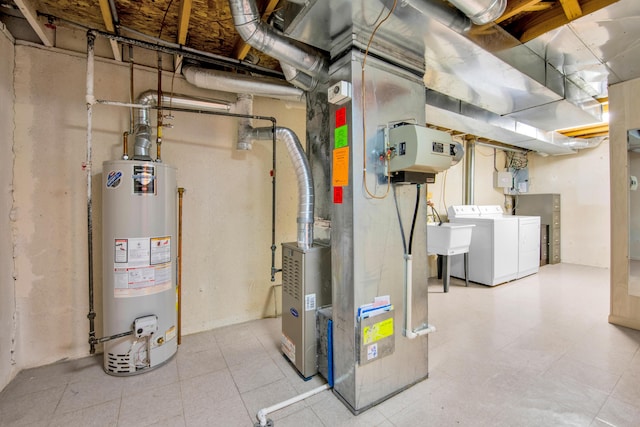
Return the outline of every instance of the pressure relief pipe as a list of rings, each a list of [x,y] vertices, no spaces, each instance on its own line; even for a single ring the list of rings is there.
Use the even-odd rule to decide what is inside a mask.
[[[308,250],[312,247],[313,241],[314,205],[314,193],[313,180],[309,163],[301,144],[295,133],[290,129],[282,127],[275,127],[275,133],[276,139],[284,143],[293,164],[297,179],[298,191],[299,196],[297,221],[298,225],[297,240],[298,247],[304,251]],[[248,137],[255,140],[269,141],[273,140],[273,128],[270,127],[266,128],[255,128],[250,130]]]

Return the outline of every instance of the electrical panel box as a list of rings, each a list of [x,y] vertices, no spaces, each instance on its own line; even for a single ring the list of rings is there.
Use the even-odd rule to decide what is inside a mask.
[[[317,348],[316,312],[319,307],[331,305],[331,254],[330,247],[316,244],[306,252],[299,248],[296,243],[282,243],[282,278],[283,282],[282,299],[282,351],[305,379],[318,373]]]
[[[495,171],[493,176],[494,178],[494,188],[511,188],[513,183],[512,174],[507,171]]]
[[[464,152],[461,144],[453,141],[451,135],[445,132],[436,130],[413,124],[402,124],[389,129],[389,147],[391,151],[391,156],[389,162],[389,173],[401,171],[427,173],[437,173],[445,170],[458,163],[463,156]]]

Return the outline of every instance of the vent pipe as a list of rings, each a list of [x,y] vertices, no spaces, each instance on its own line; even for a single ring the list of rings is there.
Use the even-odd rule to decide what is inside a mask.
[[[134,160],[140,160],[151,161],[152,159],[149,154],[152,143],[151,140],[152,131],[149,113],[149,108],[139,108],[136,121],[134,128],[135,141],[134,150]],[[218,100],[209,100],[179,95],[162,95],[162,104],[183,108],[190,108],[205,111],[209,111],[230,110],[230,103]],[[153,107],[158,105],[158,94],[154,91],[145,91],[136,99],[136,104]]]
[[[504,12],[507,4],[507,0],[447,0],[452,4],[459,9],[470,18],[473,23],[477,25],[484,25],[489,23],[501,16]]]
[[[255,0],[228,0],[233,17],[236,30],[245,42],[259,51],[288,64],[311,77],[322,79],[326,74],[328,69],[328,65],[324,55],[315,49],[309,46],[291,39],[261,20]]]
[[[396,10],[396,14],[402,14],[400,17],[404,19],[414,16],[411,11],[405,11],[404,7],[408,6],[423,15],[432,18],[449,28],[458,33],[466,33],[471,27],[471,21],[459,10],[457,10],[447,5],[440,0],[402,0]],[[389,8],[393,2],[390,0],[386,0]]]
[[[237,74],[202,68],[192,65],[184,65],[182,68],[182,73],[187,81],[191,84],[200,88],[219,91],[246,94],[251,94],[255,96],[269,97],[287,101],[299,102],[304,100],[304,92],[300,89],[291,86],[280,80]]]
[[[297,242],[298,247],[304,251],[308,250],[312,247],[313,241],[314,207],[314,195],[313,180],[308,160],[298,138],[294,132],[290,129],[282,127],[276,127],[275,130],[277,140],[284,143],[293,164],[297,179],[298,193],[299,197],[297,223],[298,223]],[[273,140],[273,129],[270,127],[266,128],[255,128],[250,131],[249,138],[256,140],[269,141]]]

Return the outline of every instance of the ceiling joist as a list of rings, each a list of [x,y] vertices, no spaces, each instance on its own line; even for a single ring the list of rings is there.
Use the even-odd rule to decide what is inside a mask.
[[[48,47],[54,47],[54,38],[51,30],[46,27],[38,18],[37,11],[35,6],[32,0],[14,0],[14,2],[44,45]]]
[[[582,10],[578,1],[579,0],[560,0],[561,5],[568,20],[571,21],[578,18],[582,15]]]
[[[115,33],[116,31],[113,17],[108,0],[99,0],[99,3],[101,12],[105,26],[108,32]],[[121,54],[117,41],[110,39],[109,40],[113,54],[115,60],[119,61],[123,60]]]
[[[516,37],[523,43],[530,41],[543,34],[567,24],[573,20],[568,18],[565,9],[565,3],[570,7],[571,2],[578,3],[578,0],[565,0],[543,12],[533,14],[528,18],[522,19],[512,25],[508,25],[507,30]],[[582,0],[578,6],[581,10],[581,16],[589,14],[617,2],[619,0]]]
[[[192,8],[192,0],[181,0],[178,16],[177,39],[177,43],[184,46],[186,44],[189,26]],[[174,73],[180,73],[182,65],[183,57],[180,55],[176,55],[174,58]]]

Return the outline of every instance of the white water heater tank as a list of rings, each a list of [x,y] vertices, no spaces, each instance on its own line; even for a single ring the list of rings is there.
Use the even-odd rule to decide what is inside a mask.
[[[143,372],[161,365],[168,361],[177,351],[177,315],[176,272],[177,244],[176,208],[177,188],[175,168],[162,163],[147,161],[118,160],[104,162],[102,186],[103,331],[105,337],[130,332],[130,335],[104,342],[104,371],[112,375],[130,375]]]

